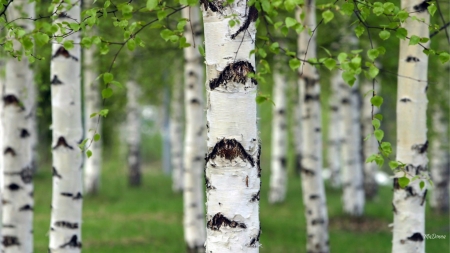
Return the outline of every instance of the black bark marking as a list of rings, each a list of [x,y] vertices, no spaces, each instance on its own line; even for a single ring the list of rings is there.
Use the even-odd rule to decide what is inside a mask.
[[[400,101],[405,103],[410,102],[411,102],[411,99],[407,98],[404,98],[400,99]]]
[[[392,205],[392,206],[394,214],[397,214],[397,210],[393,202]]]
[[[22,129],[20,135],[21,138],[25,138],[30,136],[29,131],[28,133],[27,129]]]
[[[82,199],[82,195],[79,191],[77,194],[68,193],[66,192],[62,192],[61,195],[65,197],[69,197],[73,199],[74,200]]]
[[[226,159],[231,161],[237,157],[240,157],[241,159],[249,161],[252,167],[254,166],[254,161],[251,155],[247,153],[243,146],[237,141],[234,139],[227,139],[223,138],[223,139],[216,143],[213,149],[210,154],[206,157],[206,162],[217,157],[218,156]]]
[[[19,107],[22,110],[26,109],[25,108],[22,102],[14,95],[7,95],[3,97],[4,106],[10,106],[10,105]]]
[[[407,186],[406,185],[405,190],[407,193],[406,199],[407,198],[412,196],[416,196],[416,192],[414,190],[411,186]]]
[[[421,204],[419,205],[423,206],[423,204],[424,204],[426,199],[427,193],[428,190],[426,189],[422,198]]]
[[[424,1],[419,4],[414,6],[413,9],[418,12],[422,12],[427,11],[427,7],[429,6],[429,0],[426,0]]]
[[[219,1],[210,2],[209,0],[200,0],[200,4],[204,6],[205,11],[207,11],[209,7],[209,10],[210,8],[212,12],[221,12],[219,11],[223,9],[223,6],[221,2]]]
[[[253,202],[261,200],[260,199],[260,189],[256,194],[252,195],[251,200],[250,198],[250,202]]]
[[[5,175],[19,175],[24,183],[27,184],[32,182],[33,176],[33,172],[31,168],[27,167],[18,172],[5,172]]]
[[[15,150],[10,147],[7,147],[4,152],[4,155],[7,155],[9,152],[12,156],[16,156],[16,154]]]
[[[285,169],[287,164],[287,160],[286,157],[281,157],[279,158],[282,169]]]
[[[62,46],[60,47],[59,47],[55,54],[52,57],[53,60],[55,58],[61,56],[65,58],[70,58],[76,61],[78,61],[78,58],[71,55],[69,51],[67,50]]]
[[[14,228],[17,226],[10,224],[3,224],[3,228]]]
[[[55,167],[52,167],[52,176],[55,177],[59,177],[57,178],[62,179],[62,176],[59,174],[58,173]]]
[[[13,183],[12,183],[8,185],[8,189],[12,191],[16,191],[22,188],[17,184]]]
[[[53,79],[51,81],[51,85],[60,85],[64,83],[58,79],[57,75],[54,75]]]
[[[77,235],[73,235],[69,241],[69,242],[66,243],[61,245],[60,248],[71,247],[81,248],[82,246],[82,244],[79,240],[78,242],[78,238]]]
[[[393,182],[393,186],[394,190],[396,190],[401,189],[401,188],[398,182],[398,178],[394,178]]]
[[[220,213],[215,214],[213,218],[207,222],[207,228],[211,229],[212,230],[220,230],[221,225],[222,226],[226,227],[227,226],[231,228],[241,228],[245,229],[247,228],[245,224],[244,223],[240,223],[236,221],[233,221],[224,216],[219,212]]]
[[[195,99],[191,99],[190,103],[192,104],[196,104],[200,105],[200,101],[198,99],[194,98]]]
[[[325,223],[324,219],[313,219],[311,223],[312,225],[316,225],[323,224]]]
[[[257,160],[256,162],[258,171],[258,176],[260,179],[262,170],[261,167],[260,162],[261,158],[260,160],[261,152],[261,144],[259,141],[258,145]]]
[[[315,95],[305,94],[304,100],[305,102],[312,101],[318,101],[320,99],[320,95],[316,94],[318,95]]]
[[[303,173],[307,176],[313,176],[315,175],[315,171],[310,169],[302,168],[301,171]]]
[[[422,242],[424,239],[422,235],[423,234],[417,233],[412,234],[410,237],[409,237],[406,239],[417,242]]]
[[[335,111],[335,112],[339,110],[340,109],[336,106],[330,106],[330,110]]]
[[[73,198],[74,200],[78,200],[83,198],[83,197],[81,193],[82,192],[78,192]]]
[[[283,109],[279,109],[278,112],[279,115],[284,115],[285,114],[285,110]]]
[[[213,90],[218,87],[222,84],[225,85],[229,82],[234,82],[238,83],[245,84],[247,80],[247,73],[256,73],[253,67],[250,62],[244,61],[237,61],[226,66],[224,70],[220,73],[218,77],[210,81],[209,85],[211,90]],[[256,85],[258,84],[255,79],[251,77],[251,82]]]
[[[247,16],[247,17],[243,24],[235,33],[231,35],[231,38],[234,39],[242,32],[246,30],[247,30],[250,25],[251,22],[255,22],[257,20],[258,16],[258,11],[255,6],[250,6]]]
[[[61,146],[68,147],[66,148],[73,149],[73,147],[67,144],[67,143],[64,137],[60,136],[62,137],[59,137],[59,138],[56,145],[52,148],[54,150]]]
[[[420,154],[424,154],[427,151],[428,147],[428,140],[423,144],[416,144],[411,147],[411,149],[416,151]]]
[[[22,206],[19,210],[20,211],[33,211],[34,210],[33,207],[27,204],[27,205]]]
[[[207,190],[211,190],[216,189],[210,182],[208,177],[206,176],[206,172],[205,175],[205,185]]]
[[[66,221],[56,221],[54,224],[55,226],[63,228],[72,229],[78,229],[79,227],[78,223],[73,223]]]
[[[58,18],[70,18],[70,17],[66,12],[62,12],[58,14]]]
[[[313,200],[318,199],[321,197],[318,195],[311,195],[310,194],[309,199]]]
[[[350,100],[347,98],[343,98],[341,101],[342,104],[350,104]]]
[[[413,56],[408,56],[406,60],[406,62],[418,62],[421,61],[417,58]]]
[[[315,132],[321,132],[321,128],[315,128]]]
[[[8,247],[16,245],[19,246],[22,244],[19,241],[18,237],[14,236],[3,236],[3,238],[2,243],[4,247]]]
[[[256,236],[251,238],[250,243],[246,246],[251,247],[258,247],[259,245],[260,236],[262,232],[261,227],[260,228],[257,235]]]
[[[194,76],[195,74],[195,72],[193,71],[189,71],[188,74],[190,76]],[[191,88],[193,88],[195,86],[191,84],[191,85],[188,86]]]

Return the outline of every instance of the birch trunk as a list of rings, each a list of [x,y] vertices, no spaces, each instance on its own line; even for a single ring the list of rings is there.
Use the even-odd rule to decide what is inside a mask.
[[[204,104],[202,84],[204,77],[201,55],[195,46],[201,45],[201,31],[200,14],[199,9],[195,7],[182,9],[182,17],[190,20],[190,23],[186,27],[184,35],[191,46],[184,49],[184,56],[185,60],[184,71],[184,100],[185,106],[186,124],[184,148],[184,189],[183,193],[184,199],[184,235],[187,246],[188,252],[204,252],[204,245],[206,236],[202,178],[204,162],[203,157],[206,149],[205,142]]]
[[[424,173],[428,173],[427,166],[427,149],[428,145],[426,119],[426,112],[428,100],[426,95],[427,79],[428,57],[422,52],[423,48],[419,45],[409,45],[409,40],[400,40],[400,46],[398,87],[397,100],[397,160],[406,164],[407,178]],[[393,241],[392,253],[425,253],[424,229],[425,225],[425,208],[426,186],[422,190],[419,185],[421,180],[412,181],[406,188],[400,188],[398,178],[403,177],[404,172],[397,172],[394,178],[393,210],[394,214]],[[428,24],[430,19],[426,2],[419,0],[401,0],[401,7],[410,14],[410,17],[415,17],[424,22],[419,22],[410,18],[405,21],[404,27],[408,32],[408,36],[429,37],[429,31]],[[429,47],[429,42],[422,43],[425,47]],[[406,75],[411,78],[401,78]]]
[[[181,75],[177,71],[173,74],[175,75],[174,82],[172,87],[172,91],[170,121],[171,154],[172,178],[172,190],[175,192],[182,192],[183,188],[183,144],[183,118],[182,114],[183,92],[182,80]],[[178,65],[177,70],[181,69],[181,65]]]
[[[101,120],[99,121],[97,117],[90,117],[91,114],[100,111],[101,103],[101,99],[99,85],[98,81],[95,80],[98,74],[94,57],[96,50],[94,44],[93,46],[84,50],[83,58],[84,76],[83,84],[84,88],[84,128],[86,132],[85,137],[93,137],[94,131],[101,135]],[[97,193],[100,187],[100,181],[102,162],[102,141],[101,140],[93,142],[90,148],[93,155],[89,158],[85,157],[84,172],[84,185],[86,193]],[[90,2],[86,3],[86,8],[91,8]],[[92,36],[92,31],[88,34]]]
[[[128,153],[127,158],[129,173],[129,186],[139,186],[141,183],[141,157],[140,153],[141,135],[141,108],[139,104],[139,98],[140,90],[138,84],[133,80],[129,80],[126,85],[127,89],[127,139]]]
[[[4,177],[3,172],[4,174],[3,164],[4,158],[3,133],[3,93],[5,82],[5,63],[4,54],[0,55],[0,96],[1,100],[0,109],[0,146],[2,151],[0,153],[0,199],[3,199],[4,193],[3,185],[4,183]],[[0,202],[0,220],[2,220],[3,214],[2,216],[3,210],[3,204],[1,200]],[[0,225],[0,236],[2,236],[2,229],[3,225]],[[0,246],[0,250],[3,250],[3,246]]]
[[[341,88],[342,80],[340,72],[336,72],[333,76],[331,82],[331,96],[329,104],[330,106],[330,121],[331,122],[329,129],[328,152],[328,163],[331,174],[330,178],[331,186],[335,188],[341,187],[342,180],[341,175],[341,169],[342,165],[341,158],[341,144],[344,137],[341,130],[342,124],[342,120],[340,111],[341,109],[340,101],[341,97]]]
[[[312,65],[305,63],[299,70],[299,82],[302,122],[302,172],[301,176],[303,199],[307,224],[307,232],[308,236],[307,245],[307,251],[319,253],[329,252],[328,222],[328,218],[324,185],[322,177],[322,140],[321,117],[320,92],[319,76],[316,68]],[[298,55],[302,58],[316,58],[316,33],[310,36],[308,30],[316,29],[315,1],[312,0],[305,3],[303,9],[297,9],[297,17],[304,14],[303,24],[305,25],[305,29],[299,34],[298,41]]]
[[[286,79],[280,72],[275,70],[274,75],[273,96],[275,105],[272,113],[273,117],[272,121],[271,166],[269,201],[271,204],[276,203],[283,202],[285,198],[287,185],[287,176],[286,165],[287,161],[286,157],[287,151],[287,130],[286,107]]]
[[[370,80],[365,80],[362,85],[361,90],[361,94],[368,94],[363,98],[362,111],[362,125],[363,133],[362,135],[364,138],[370,134],[373,134],[368,140],[363,141],[363,151],[364,155],[363,160],[364,162],[370,155],[378,153],[378,143],[376,139],[373,135],[374,130],[372,123],[372,114],[374,115],[379,112],[378,107],[372,105],[370,101],[372,97],[372,93],[371,90],[375,90],[376,95],[379,91],[379,85],[375,82],[375,89],[373,89],[373,84]],[[365,196],[369,199],[373,199],[377,194],[378,188],[378,184],[376,180],[376,175],[378,171],[378,165],[373,162],[369,163],[364,163],[364,188]]]
[[[74,49],[66,50],[61,44],[53,43],[52,48],[51,75],[52,119],[52,144],[53,166],[53,186],[49,252],[54,253],[71,252],[69,253],[81,252],[82,182],[83,155],[77,146],[83,140],[83,134],[81,114],[81,66],[80,33],[75,33],[65,38],[65,40],[74,40]],[[56,23],[80,21],[80,2],[75,2],[71,9],[59,14],[59,18],[54,21]],[[67,8],[69,5],[62,4]]]
[[[293,131],[295,138],[294,137],[295,155],[295,163],[296,161],[295,170],[298,176],[301,174],[302,164],[302,142],[303,144],[302,137],[302,114],[301,116],[302,103],[301,99],[303,95],[300,88],[297,82],[295,82],[296,87],[295,88],[296,93],[297,93],[294,100],[294,106],[293,110],[294,116],[293,115],[294,122]]]
[[[6,59],[6,79],[3,87],[2,120],[3,155],[2,164],[3,171],[2,222],[2,252],[8,253],[21,252],[33,252],[33,201],[32,162],[31,133],[36,134],[31,131],[32,123],[31,119],[33,96],[32,89],[33,85],[33,73],[30,67],[28,59],[23,55],[20,61],[13,57]],[[17,0],[12,3],[8,9],[8,19],[12,20],[22,17],[34,17],[34,3]],[[34,30],[34,22],[27,20],[18,20],[15,23],[27,32]],[[21,50],[20,42],[14,41],[14,50]]]
[[[449,188],[450,164],[449,141],[447,132],[448,128],[448,121],[439,105],[436,105],[432,119],[432,123],[435,137],[433,140],[431,148],[431,158],[430,162],[431,168],[431,176],[434,182],[434,186],[430,201],[430,206],[439,213],[444,213],[449,211]]]
[[[206,85],[207,93],[207,124],[208,134],[207,141],[208,153],[206,159],[207,216],[207,227],[206,252],[223,253],[259,253],[259,239],[261,232],[259,218],[259,201],[261,180],[260,159],[261,146],[258,139],[256,100],[257,81],[246,76],[250,73],[255,73],[255,64],[254,53],[250,57],[250,52],[255,49],[256,29],[253,22],[257,19],[258,13],[256,8],[247,6],[245,1],[238,1],[223,7],[223,1],[203,1],[203,14],[205,37],[206,65],[207,81]],[[233,15],[240,21],[238,26],[230,27],[229,22]]]

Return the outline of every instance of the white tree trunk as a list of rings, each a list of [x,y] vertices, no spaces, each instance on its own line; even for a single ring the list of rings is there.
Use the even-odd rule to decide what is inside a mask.
[[[354,216],[359,216],[363,214],[365,201],[364,190],[364,182],[361,152],[362,139],[361,132],[361,125],[360,121],[361,117],[360,108],[361,104],[357,80],[352,88],[341,78],[341,114],[342,122],[341,126],[342,136],[346,137],[342,144],[342,154],[343,168],[342,175],[343,197],[342,197],[344,212]],[[339,73],[343,74],[340,70]]]
[[[53,43],[52,48],[51,75],[52,120],[53,186],[49,252],[54,253],[68,252],[73,253],[81,251],[82,186],[83,182],[82,177],[83,155],[78,146],[83,137],[81,109],[81,66],[80,33],[75,33],[65,38],[65,40],[74,40],[74,49],[66,50],[61,44]],[[80,21],[80,3],[76,1],[71,9],[59,15],[54,23]]]
[[[206,85],[207,93],[207,123],[208,135],[207,140],[208,154],[206,158],[207,218],[207,229],[206,252],[223,253],[259,253],[260,224],[259,220],[260,176],[260,146],[257,128],[257,113],[255,100],[257,87],[254,79],[247,77],[247,74],[255,72],[255,64],[254,53],[250,57],[250,52],[255,49],[256,30],[254,24],[258,14],[256,8],[247,6],[245,1],[235,2],[224,7],[221,1],[203,2],[203,14],[205,37],[206,65],[207,81]],[[236,18],[241,22],[233,27],[228,26],[231,18]]]
[[[371,138],[363,142],[363,152],[364,156],[362,161],[365,161],[370,155],[378,153],[378,143],[375,137],[373,136],[374,130],[372,123],[372,114],[374,115],[378,113],[379,111],[378,107],[372,105],[370,101],[372,97],[372,93],[371,90],[375,90],[376,95],[379,91],[379,87],[378,83],[375,83],[375,89],[373,89],[373,84],[370,80],[365,80],[362,84],[361,90],[361,94],[367,94],[363,99],[361,119],[363,132],[362,136],[364,138],[370,134],[372,134]],[[378,184],[376,180],[376,175],[378,171],[378,166],[375,162],[367,163],[363,162],[364,170],[364,188],[365,196],[370,199],[374,198],[377,194],[378,188]]]
[[[3,136],[2,151],[3,155],[2,164],[3,171],[2,222],[2,252],[8,253],[21,252],[33,252],[33,208],[34,204],[33,195],[33,182],[31,137],[32,131],[32,121],[30,115],[33,110],[33,73],[30,67],[28,59],[23,55],[21,61],[11,57],[6,60],[6,79],[3,88],[2,118]],[[22,17],[34,17],[34,4],[19,0],[13,2],[8,9],[8,19],[12,20]],[[16,24],[22,27],[28,32],[34,30],[34,22],[27,20],[17,20]],[[21,49],[19,42],[15,41],[14,46],[15,50]]]
[[[306,212],[307,230],[308,237],[307,244],[307,251],[319,253],[329,252],[328,222],[328,218],[324,185],[322,177],[322,139],[321,116],[320,91],[319,76],[316,68],[312,65],[304,63],[299,70],[299,82],[302,122],[302,150],[301,175],[303,200]],[[298,55],[303,59],[308,59],[317,57],[316,52],[316,33],[311,37],[308,30],[316,29],[315,1],[311,0],[306,3],[302,9],[297,9],[297,17],[304,13],[303,23],[306,29],[300,33],[298,39]]]
[[[182,65],[178,65],[177,70],[174,74],[174,78],[173,82],[172,89],[170,121],[171,157],[172,175],[172,190],[175,192],[181,192],[183,189],[183,134],[183,113],[182,115],[183,96],[182,75],[178,71]]]
[[[187,246],[188,252],[204,252],[204,245],[206,237],[204,206],[202,177],[204,168],[204,155],[206,150],[205,139],[204,99],[203,98],[203,83],[204,77],[202,59],[197,47],[201,45],[201,32],[200,13],[197,7],[182,9],[182,17],[190,20],[190,24],[186,25],[185,33],[184,35],[191,46],[184,49],[184,56],[185,60],[184,71],[184,96],[186,123],[184,149],[184,182],[183,180],[184,188],[183,194],[184,198],[184,235]]]
[[[331,185],[335,188],[341,187],[342,180],[341,175],[341,169],[342,165],[341,158],[341,144],[344,137],[341,130],[342,123],[341,112],[340,114],[341,106],[341,95],[342,85],[346,85],[344,84],[340,72],[335,72],[332,78],[331,83],[331,95],[329,104],[330,106],[330,123],[328,141],[328,163],[331,174],[330,179]]]
[[[101,119],[99,122],[98,117],[90,117],[91,114],[100,111],[101,103],[101,97],[100,93],[99,82],[95,80],[98,74],[94,57],[95,57],[96,49],[94,44],[92,47],[84,50],[83,59],[83,66],[84,78],[83,82],[84,90],[84,121],[85,137],[93,137],[94,131],[101,135]],[[84,172],[84,187],[86,193],[96,193],[100,187],[100,181],[102,162],[102,141],[101,140],[93,142],[90,148],[93,155],[89,158],[85,157]],[[84,2],[86,4],[86,8],[91,8],[91,4]],[[91,31],[88,35],[92,35]]]
[[[1,149],[0,156],[0,199],[3,199],[4,190],[3,186],[4,182],[4,177],[3,172],[4,174],[3,165],[4,154],[3,138],[4,140],[3,133],[3,105],[4,107],[3,100],[3,93],[5,82],[5,73],[6,75],[5,66],[5,60],[4,58],[0,58],[0,96],[1,100],[0,109],[0,145]],[[3,214],[2,216],[3,210],[3,204],[1,200],[0,202],[0,220],[2,220]],[[0,225],[0,238],[3,234],[2,233],[2,225]],[[3,247],[0,243],[0,250],[3,250]]]
[[[287,130],[286,107],[286,79],[279,71],[275,70],[274,75],[273,96],[275,105],[272,112],[272,121],[271,166],[269,202],[274,203],[283,202],[285,198],[287,185],[287,174],[286,167],[287,161],[286,157],[287,153]]]
[[[293,112],[294,114],[293,118],[294,122],[293,127],[293,133],[295,137],[293,143],[294,141],[295,155],[295,172],[299,175],[300,175],[302,166],[302,142],[303,144],[302,137],[302,114],[301,116],[302,103],[301,99],[303,95],[297,81],[293,83],[297,86],[294,89],[296,93],[296,97],[294,94],[294,105]]]
[[[407,176],[409,178],[422,173],[427,173],[427,149],[428,145],[426,120],[427,98],[426,94],[427,80],[428,56],[422,52],[423,48],[419,45],[408,45],[410,40],[400,40],[399,68],[397,102],[397,160],[406,164]],[[399,187],[398,178],[405,176],[403,172],[397,172],[394,178],[394,185],[393,208],[394,216],[393,239],[392,253],[425,253],[425,242],[424,238],[425,228],[425,208],[426,186],[422,190],[419,185],[420,180],[413,181],[405,188]],[[421,22],[408,18],[404,24],[404,28],[408,31],[408,36],[429,37],[429,31],[428,25],[430,18],[426,6],[422,0],[401,0],[402,9],[410,13],[410,17],[417,17]],[[428,48],[429,42],[422,44]],[[406,76],[411,78],[402,78]]]
[[[128,148],[128,153],[127,158],[129,173],[129,186],[137,186],[141,184],[141,157],[140,153],[141,137],[141,108],[139,102],[140,87],[138,85],[134,80],[129,80],[126,85],[127,89],[127,138],[126,140]]]

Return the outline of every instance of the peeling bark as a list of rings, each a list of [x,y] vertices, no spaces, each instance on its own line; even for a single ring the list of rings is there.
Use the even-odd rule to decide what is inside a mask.
[[[141,108],[139,102],[139,98],[140,90],[138,84],[133,80],[129,80],[126,85],[127,85],[127,136],[126,140],[128,149],[127,160],[129,172],[129,176],[128,181],[130,186],[139,186],[141,183],[141,156],[140,152],[141,136]]]
[[[2,133],[2,148],[3,154],[1,159],[2,177],[2,224],[7,224],[2,229],[2,252],[8,253],[19,252],[33,252],[33,212],[34,198],[28,193],[33,192],[32,171],[32,139],[30,135],[33,124],[30,116],[34,111],[33,72],[29,65],[28,57],[22,56],[21,61],[13,57],[6,59],[6,75],[5,82],[2,88],[2,107],[1,111]],[[9,19],[17,19],[25,16],[34,18],[34,3],[18,0],[11,3],[7,13]],[[15,23],[27,32],[34,30],[34,24],[31,20],[19,20]],[[15,50],[21,49],[20,42],[14,41],[13,45]]]
[[[74,49],[66,50],[62,45],[54,43],[52,47],[51,76],[53,80],[58,79],[58,83],[52,82],[51,88],[52,104],[52,144],[53,166],[53,180],[52,203],[50,233],[49,252],[56,253],[68,252],[72,253],[81,252],[81,225],[76,228],[68,228],[60,225],[62,221],[73,224],[81,224],[82,211],[82,198],[67,197],[63,193],[81,193],[83,181],[82,173],[83,161],[83,155],[77,147],[83,136],[81,105],[81,62],[79,61],[81,53],[80,44],[80,33],[75,33],[65,38],[74,42]],[[53,23],[72,22],[80,19],[80,2],[75,2],[70,10],[65,10],[65,15],[61,15]],[[64,9],[69,5],[63,4]]]
[[[340,86],[342,82],[341,73],[336,71],[331,81],[331,96],[329,104],[330,106],[330,119],[331,123],[329,128],[328,151],[328,164],[331,174],[330,179],[332,187],[337,188],[341,187],[342,182],[341,173],[342,164],[341,157],[341,145],[344,138],[341,128],[342,126],[342,116],[340,111],[342,110],[341,103],[341,93],[342,87]]]
[[[321,119],[320,88],[318,72],[316,68],[312,65],[305,63],[299,70],[299,77],[298,81],[300,92],[302,123],[302,157],[301,164],[302,172],[301,176],[303,200],[307,225],[307,234],[309,235],[306,246],[308,252],[315,253],[324,253],[329,251],[328,218],[324,185],[322,177],[322,142]],[[316,32],[311,36],[308,30],[316,28],[315,0],[312,0],[305,3],[302,9],[298,8],[296,15],[299,19],[300,15],[304,15],[303,24],[307,27],[299,35],[297,40],[298,48],[298,55],[305,59],[316,58]],[[309,198],[313,195],[317,196],[317,198]]]
[[[256,81],[246,77],[248,73],[254,72],[255,66],[254,54],[250,55],[250,51],[256,48],[254,44],[256,32],[254,24],[254,14],[245,1],[235,2],[223,7],[222,1],[203,1],[203,14],[205,37],[206,67],[207,79],[206,85],[207,93],[207,123],[208,135],[207,140],[208,154],[206,160],[205,176],[207,180],[207,209],[206,213],[208,224],[206,245],[206,252],[225,253],[259,253],[259,242],[260,226],[259,217],[260,165],[260,144],[258,140],[255,96],[257,88]],[[240,22],[241,27],[229,27],[229,22],[233,13]]]
[[[172,190],[175,192],[182,192],[183,188],[183,176],[184,172],[183,165],[183,118],[182,107],[184,99],[183,98],[183,90],[181,74],[177,71],[181,68],[181,64],[177,69],[174,74],[175,75],[174,82],[172,86],[171,110],[170,117],[170,121],[171,155],[172,177]]]
[[[271,166],[269,202],[273,204],[274,203],[283,202],[285,198],[287,185],[287,171],[286,167],[287,145],[287,129],[286,108],[286,104],[285,100],[286,96],[286,78],[278,72],[274,72],[274,79],[273,94],[275,106],[273,107],[272,116],[272,121]]]
[[[418,45],[408,45],[409,41],[401,39],[400,48],[398,78],[397,109],[397,160],[407,164],[408,173],[407,177],[411,178],[418,173],[428,173],[427,166],[428,161],[425,146],[417,146],[427,143],[426,111],[428,101],[426,96],[428,56],[422,52],[422,47]],[[425,243],[423,239],[425,231],[425,209],[424,200],[427,188],[420,189],[420,180],[411,181],[407,188],[394,187],[393,205],[397,208],[394,213],[393,242],[392,253],[425,253]],[[419,22],[410,18],[406,20],[403,27],[408,30],[408,34],[423,37],[429,37],[428,25],[430,18],[428,11],[422,7],[426,1],[416,0],[411,1],[401,0],[401,7],[412,16],[424,22]],[[399,177],[403,177],[404,173],[398,171],[394,178],[394,184]],[[422,45],[428,47],[429,41]],[[408,99],[408,102],[403,102],[402,99]],[[402,78],[406,75],[412,78]]]

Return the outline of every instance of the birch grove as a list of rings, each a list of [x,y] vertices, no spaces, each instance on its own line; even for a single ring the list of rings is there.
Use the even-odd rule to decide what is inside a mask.
[[[341,88],[342,82],[341,73],[337,71],[333,75],[331,82],[331,98],[329,99],[330,113],[330,122],[332,122],[329,128],[328,141],[328,163],[331,175],[330,176],[330,180],[332,187],[337,188],[341,187],[341,169],[342,165],[341,156],[341,145],[345,136],[342,135],[341,126],[342,128],[342,120],[340,111],[341,109]]]
[[[52,137],[53,175],[52,204],[49,247],[48,252],[55,253],[68,252],[72,253],[81,252],[81,227],[82,205],[82,177],[83,155],[78,146],[83,138],[81,103],[81,64],[80,33],[77,32],[65,37],[64,41],[73,40],[73,48],[69,49],[58,43],[53,43],[51,61],[51,93],[52,115]],[[55,24],[80,20],[80,1],[71,5],[63,4],[63,11],[58,10],[58,17],[54,22]]]
[[[182,105],[184,100],[183,95],[182,76],[177,70],[174,74],[174,81],[172,87],[172,93],[170,105],[171,109],[170,116],[170,126],[171,152],[172,190],[175,192],[181,192],[183,189],[183,145],[181,145],[183,142],[183,128]],[[175,69],[180,69],[181,65]]]
[[[126,125],[127,133],[126,140],[128,151],[127,158],[128,170],[128,182],[130,186],[139,186],[141,183],[141,155],[140,151],[141,143],[141,108],[139,102],[140,87],[138,85],[134,80],[130,79],[126,84],[127,90],[127,110]]]
[[[409,45],[409,40],[400,40],[400,49],[398,75],[397,108],[397,153],[396,160],[400,161],[405,164],[406,177],[410,179],[416,175],[427,174],[427,154],[428,142],[427,138],[426,113],[428,100],[426,95],[427,83],[428,56],[423,53],[423,48],[419,45]],[[404,172],[396,172],[394,179],[394,194],[392,203],[394,216],[392,253],[425,253],[425,200],[427,189],[419,187],[421,180],[411,181],[407,187],[401,188],[398,179],[404,177]],[[420,0],[401,0],[401,7],[407,11],[411,17],[406,20],[403,27],[408,30],[408,34],[423,37],[428,37],[430,16],[427,9]],[[423,20],[423,22],[415,21],[412,17]],[[430,42],[425,42],[423,46],[428,47]],[[402,77],[407,76],[411,78]]]
[[[270,188],[269,197],[269,203],[276,203],[283,202],[286,196],[287,182],[287,157],[286,159],[287,151],[287,128],[286,105],[286,77],[277,70],[274,70],[274,77],[273,94],[275,106],[273,106],[272,115],[272,127],[271,160]]]
[[[185,27],[185,35],[187,42],[192,45],[184,49],[184,56],[185,60],[184,71],[184,97],[186,121],[185,138],[183,173],[184,181],[183,180],[184,189],[183,193],[184,209],[184,235],[188,250],[188,252],[204,252],[204,245],[206,236],[204,214],[204,207],[202,177],[204,166],[204,154],[206,149],[205,140],[204,108],[203,89],[202,83],[204,78],[202,61],[201,56],[197,48],[201,43],[201,25],[199,8],[194,7],[182,9],[182,17],[190,20],[190,24]]]
[[[308,238],[306,247],[308,252],[329,252],[328,223],[328,217],[324,184],[322,177],[322,136],[321,119],[320,88],[319,77],[317,69],[312,65],[308,63],[304,63],[299,69],[299,77],[298,81],[300,92],[302,128],[302,147],[301,174],[303,201],[305,208],[305,212]],[[304,15],[303,24],[305,28],[299,35],[297,40],[298,50],[298,55],[303,59],[315,58],[317,53],[316,50],[316,33],[309,35],[309,30],[316,29],[316,24],[315,1],[312,0],[305,3],[302,9],[297,9],[296,15],[297,19]]]
[[[205,175],[207,194],[206,212],[207,226],[206,252],[228,253],[255,253],[259,252],[261,228],[259,218],[259,206],[261,177],[260,160],[261,147],[259,140],[257,128],[256,105],[255,101],[257,86],[256,80],[246,75],[255,72],[255,61],[254,54],[249,54],[255,47],[256,30],[254,23],[258,16],[258,10],[253,6],[247,6],[245,1],[237,1],[225,6],[222,1],[202,1],[205,42],[206,67],[207,79],[206,85],[207,95],[207,152]],[[229,22],[232,18],[240,20],[238,25],[231,27]]]
[[[31,134],[37,134],[31,130],[32,126],[33,100],[33,72],[29,66],[29,62],[22,50],[19,53],[21,60],[11,57],[6,60],[6,77],[3,85],[2,108],[1,112],[3,156],[2,161],[2,231],[2,252],[33,252],[33,211],[34,203],[33,194],[32,142]],[[18,0],[13,2],[8,10],[8,19],[18,19],[24,16],[34,17],[34,3]],[[22,19],[16,23],[26,32],[34,30],[34,24],[31,20]],[[14,50],[20,50],[20,42],[14,41]]]

